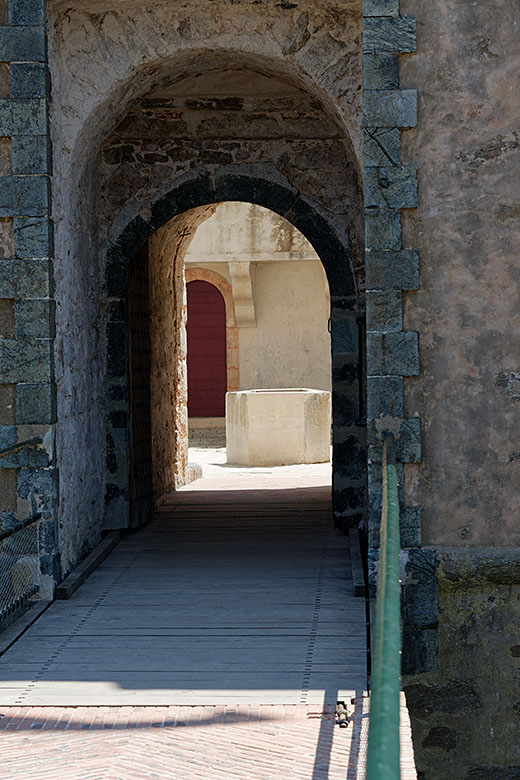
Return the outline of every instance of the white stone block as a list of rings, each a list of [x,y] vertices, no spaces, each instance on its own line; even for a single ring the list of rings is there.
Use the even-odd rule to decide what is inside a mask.
[[[263,389],[228,392],[226,396],[226,423],[227,463],[243,465],[268,466],[326,462],[330,461],[331,395],[326,391],[298,388],[282,389]]]

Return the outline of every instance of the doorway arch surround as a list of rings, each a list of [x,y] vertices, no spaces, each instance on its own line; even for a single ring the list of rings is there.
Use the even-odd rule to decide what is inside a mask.
[[[185,269],[185,280],[187,285],[193,281],[206,281],[218,289],[224,299],[226,318],[226,347],[227,369],[227,391],[236,391],[240,389],[239,344],[239,337],[236,319],[232,288],[227,279],[216,271],[195,266]]]
[[[333,444],[333,502],[335,522],[347,528],[363,524],[366,507],[366,431],[360,421],[363,412],[360,388],[363,370],[359,347],[359,323],[361,311],[349,242],[340,220],[299,191],[271,164],[245,164],[225,165],[215,171],[197,168],[153,204],[146,218],[139,216],[132,218],[107,249],[105,284],[107,320],[107,368],[106,372],[107,442],[111,434],[111,421],[116,417],[120,426],[126,429],[130,423],[126,389],[128,384],[127,327],[123,316],[129,267],[134,255],[153,233],[175,217],[205,206],[228,200],[249,202],[270,209],[286,219],[308,239],[322,261],[329,282],[331,309]],[[128,520],[128,453],[120,435],[117,451],[110,453],[113,462],[117,460],[116,468],[106,473],[105,494],[105,527],[115,523],[124,528]],[[117,396],[117,413],[113,400]]]

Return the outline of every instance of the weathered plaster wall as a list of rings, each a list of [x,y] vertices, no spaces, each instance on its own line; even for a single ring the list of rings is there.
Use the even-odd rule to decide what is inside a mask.
[[[302,387],[331,390],[331,350],[328,322],[330,314],[330,298],[326,276],[321,261],[305,237],[286,220],[273,212],[252,204],[229,202],[218,204],[214,215],[198,228],[185,257],[188,268],[194,265],[221,273],[235,287],[228,263],[249,262],[252,285],[251,307],[254,311],[254,326],[238,326],[240,387],[235,389]]]
[[[423,421],[423,463],[406,466],[406,495],[409,503],[423,505],[423,539],[430,544],[479,545],[520,545],[520,473],[520,332],[518,321],[520,306],[520,200],[517,193],[520,174],[520,140],[518,122],[520,86],[517,76],[520,66],[518,4],[513,0],[472,4],[457,0],[418,1],[401,0],[401,12],[417,15],[417,53],[401,62],[402,85],[419,89],[419,126],[403,133],[403,160],[419,166],[419,205],[403,217],[403,230],[407,245],[419,247],[421,262],[420,290],[404,294],[405,327],[421,334],[421,376],[406,379],[406,416],[420,415]]]
[[[186,263],[195,262],[200,263],[245,261],[249,262],[317,259],[316,253],[304,235],[279,214],[254,204],[229,201],[220,203],[212,217],[199,227],[186,254]]]
[[[239,328],[241,389],[288,387],[303,387],[325,390],[331,390],[331,362],[330,337],[327,327],[330,305],[326,278],[320,260],[300,262],[296,261],[257,264],[253,273],[253,284],[256,318],[256,328]]]
[[[328,322],[330,314],[330,300],[325,272],[319,260],[304,261],[260,262],[254,264],[251,270],[256,321],[255,327],[238,328],[240,389],[302,387],[325,390],[331,390],[331,349]],[[196,264],[221,274],[230,281],[229,270],[226,263]]]

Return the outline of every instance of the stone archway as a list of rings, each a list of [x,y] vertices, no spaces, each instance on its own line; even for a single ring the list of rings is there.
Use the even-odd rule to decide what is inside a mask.
[[[182,217],[185,222],[182,241],[191,233],[187,226],[190,219],[196,224],[201,218],[201,210],[224,200],[239,200],[257,204],[275,211],[294,225],[310,241],[321,260],[328,278],[331,300],[333,415],[333,500],[336,523],[347,526],[359,525],[364,517],[366,468],[365,445],[365,430],[360,424],[360,382],[362,370],[359,351],[358,324],[360,310],[348,240],[342,239],[322,211],[270,166],[239,165],[218,175],[197,171],[189,180],[185,180],[154,204],[148,219],[139,216],[132,220],[108,250],[106,272],[106,310],[119,312],[125,299],[128,268],[137,248],[143,245],[152,234],[172,219]],[[107,482],[106,488],[108,516],[113,513],[112,498],[116,498],[120,524],[128,512],[127,501],[128,485],[123,482],[128,457],[124,451],[119,471],[119,485]],[[110,343],[119,345],[118,356],[125,353],[126,324],[109,317],[107,329],[109,356],[112,352]],[[107,398],[113,397],[113,385],[120,387],[127,382],[127,374],[118,358],[117,366],[107,364]],[[118,419],[128,425],[128,406],[121,400]]]

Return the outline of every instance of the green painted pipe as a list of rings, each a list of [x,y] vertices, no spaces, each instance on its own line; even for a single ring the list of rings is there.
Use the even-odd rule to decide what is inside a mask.
[[[392,434],[385,434],[383,453],[383,503],[381,523],[379,568],[376,603],[375,633],[372,666],[370,712],[366,780],[400,780],[399,707],[401,680],[401,623],[400,606],[401,602],[400,565],[399,501],[394,438]]]

